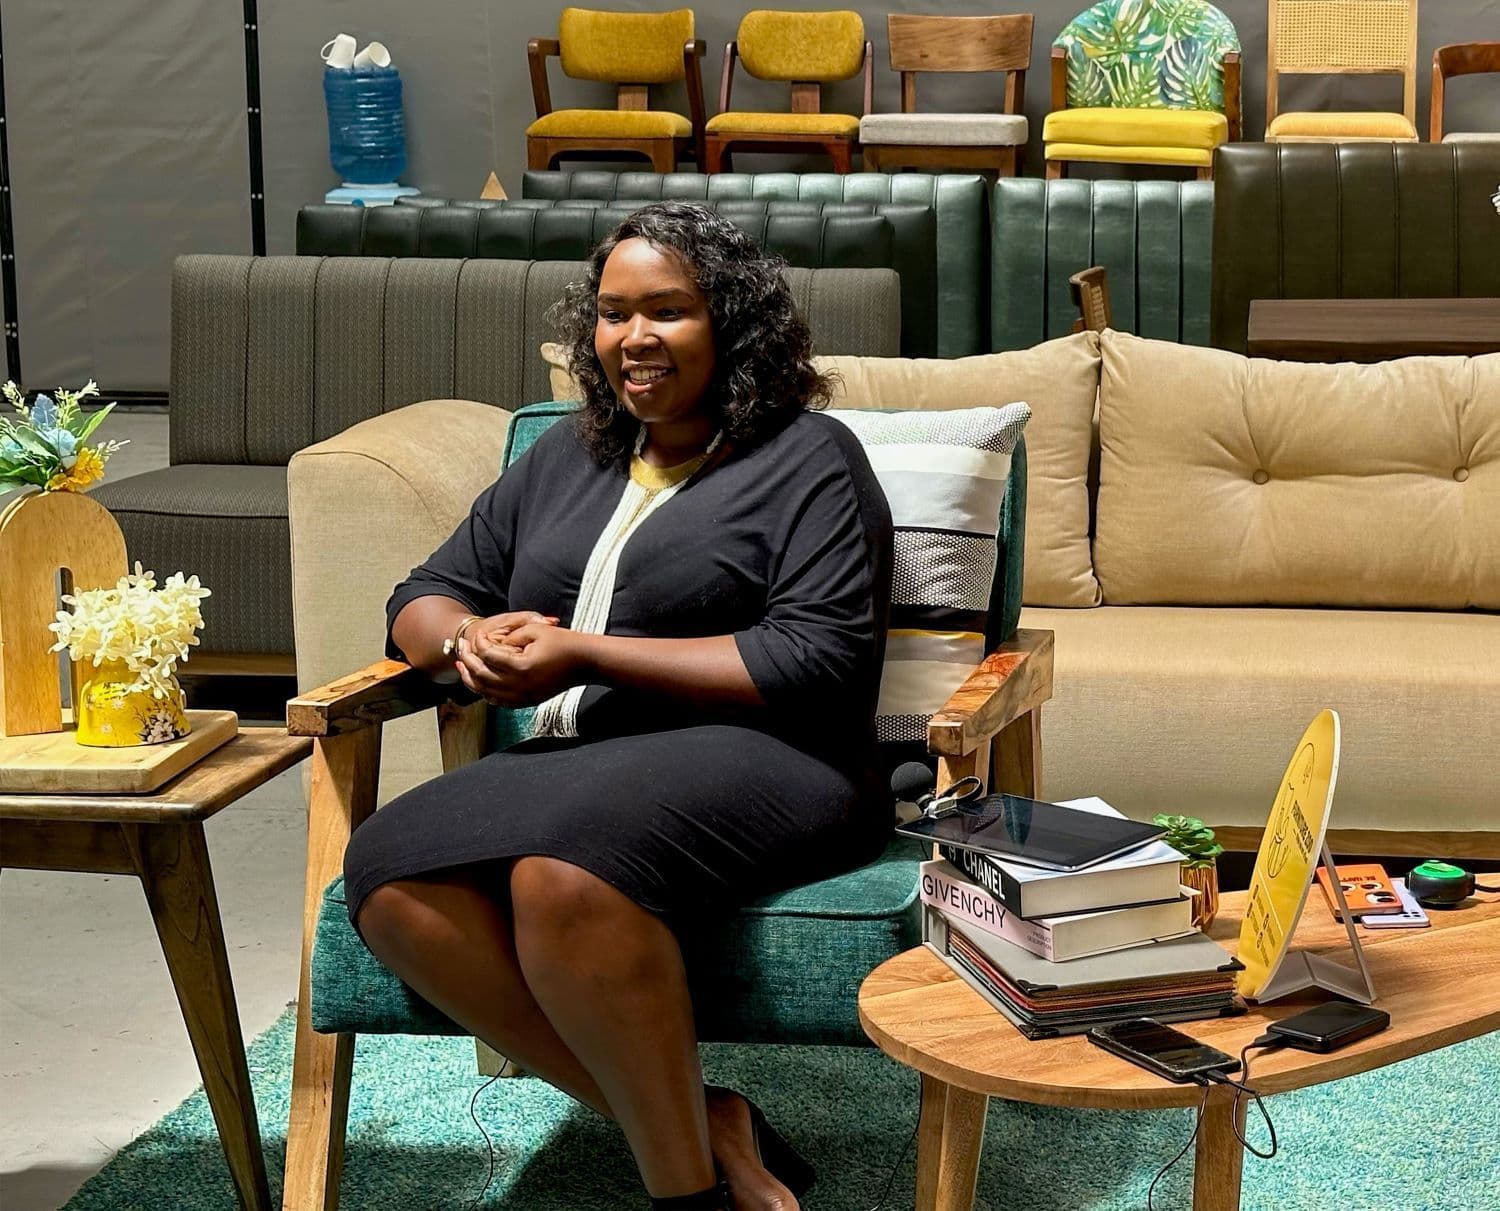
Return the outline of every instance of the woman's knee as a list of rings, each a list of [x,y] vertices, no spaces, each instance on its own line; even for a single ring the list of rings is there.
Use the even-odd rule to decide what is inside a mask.
[[[568,862],[544,856],[529,856],[518,861],[512,869],[510,887],[517,946],[524,963],[543,964],[555,957],[562,968],[576,963],[580,953],[596,952],[613,965],[635,965],[651,961],[660,939],[655,935],[666,927],[599,876]]]

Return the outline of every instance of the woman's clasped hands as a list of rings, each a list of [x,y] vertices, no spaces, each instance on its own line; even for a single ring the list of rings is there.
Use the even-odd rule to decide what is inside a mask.
[[[586,668],[581,634],[558,625],[559,619],[532,611],[514,611],[491,616],[469,625],[459,642],[455,664],[463,684],[491,704],[511,708],[536,705],[583,681]]]

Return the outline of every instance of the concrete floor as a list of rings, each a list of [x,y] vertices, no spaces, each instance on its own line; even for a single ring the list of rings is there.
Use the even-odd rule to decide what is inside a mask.
[[[7,1211],[49,1211],[60,1206],[117,1151],[194,1089],[200,1078],[138,881],[124,877],[9,870],[0,879],[0,1160],[0,1207]],[[296,994],[306,821],[301,772],[294,768],[210,820],[206,829],[243,1030],[247,1040],[270,1026]],[[132,441],[110,463],[111,480],[167,465],[167,416],[163,413],[117,413],[104,423],[103,435]]]

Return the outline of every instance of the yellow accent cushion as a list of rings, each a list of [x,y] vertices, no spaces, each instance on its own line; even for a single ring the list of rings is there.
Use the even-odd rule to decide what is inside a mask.
[[[1073,143],[1048,143],[1045,147],[1045,158],[1049,160],[1133,164],[1154,164],[1178,166],[1211,167],[1213,153],[1202,149],[1152,146],[1119,146]]]
[[[563,10],[559,24],[560,59],[564,74],[574,78],[615,83],[660,84],[684,78],[684,43],[694,37],[694,14],[690,8],[660,13],[607,12],[568,7]]]
[[[1101,334],[1100,467],[1093,563],[1107,604],[1252,605],[1500,610],[1500,454],[1500,354],[1471,357],[1412,357],[1369,365],[1278,362],[1107,331]]]
[[[1049,113],[1044,122],[1043,139],[1048,143],[1086,144],[1138,148],[1160,147],[1178,149],[1194,149],[1210,152],[1229,137],[1227,119],[1223,113],[1207,110],[1137,109],[1126,108],[1068,108]]]
[[[835,114],[796,114],[780,112],[744,112],[730,111],[708,119],[705,129],[710,134],[782,134],[816,136],[846,136],[852,138],[858,135],[859,119],[853,115]]]
[[[1412,123],[1399,113],[1321,111],[1317,112],[1293,112],[1278,114],[1266,131],[1266,141],[1328,141],[1347,140],[1354,141],[1417,140],[1419,135]]]
[[[569,109],[555,111],[532,122],[526,129],[527,136],[574,138],[675,138],[692,136],[692,126],[688,117],[669,111],[629,111]]]
[[[799,12],[756,10],[746,14],[738,28],[737,40],[740,59],[747,73],[760,79],[787,81],[820,81],[843,80],[856,74],[862,66],[865,36],[861,16],[855,11]]]

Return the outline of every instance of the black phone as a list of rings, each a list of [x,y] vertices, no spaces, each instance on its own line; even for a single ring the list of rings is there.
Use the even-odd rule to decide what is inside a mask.
[[[1240,1062],[1231,1056],[1151,1018],[1144,1017],[1092,1028],[1087,1034],[1091,1042],[1175,1083],[1188,1083],[1208,1072],[1230,1073],[1239,1070]]]
[[[1281,1039],[1285,1045],[1304,1050],[1326,1053],[1385,1029],[1390,1023],[1389,1014],[1379,1009],[1342,1001],[1332,1001],[1270,1024],[1266,1030]]]

